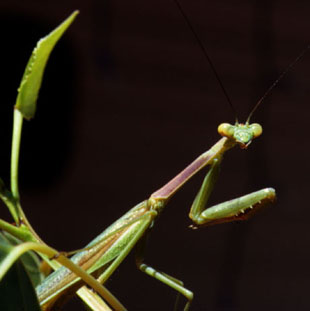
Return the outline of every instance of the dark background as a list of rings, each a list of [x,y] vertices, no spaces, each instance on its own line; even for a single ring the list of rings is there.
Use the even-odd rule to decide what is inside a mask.
[[[46,242],[60,250],[70,250],[82,247],[131,207],[145,199],[219,139],[216,129],[220,122],[234,122],[234,117],[215,78],[172,0],[143,1],[48,1],[0,1],[1,47],[1,102],[0,106],[1,176],[8,184],[12,112],[18,86],[26,63],[38,39],[48,33],[76,8],[82,12],[57,46],[50,59],[39,98],[36,118],[25,125],[21,155],[21,195],[24,209],[34,227]],[[283,79],[251,119],[264,127],[263,136],[252,143],[247,152],[236,148],[225,156],[220,179],[215,189],[211,203],[220,202],[268,186],[276,188],[279,199],[274,206],[246,222],[237,224],[225,224],[194,231],[188,228],[191,223],[187,216],[192,201],[199,187],[203,173],[192,180],[173,199],[153,230],[146,257],[146,262],[182,280],[195,294],[192,310],[309,310],[310,251],[309,162],[309,122],[310,52]],[[309,42],[309,1],[196,1],[180,0],[209,53],[242,121],[271,84]],[[129,310],[172,310],[176,295],[172,290],[138,271],[132,253],[109,280],[108,287]],[[82,310],[82,306],[71,304],[67,309]],[[8,217],[3,205],[0,214]]]

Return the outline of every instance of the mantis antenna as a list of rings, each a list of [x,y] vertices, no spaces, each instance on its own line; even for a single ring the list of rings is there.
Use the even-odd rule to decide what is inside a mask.
[[[238,120],[236,111],[221,80],[207,52],[205,47],[195,31],[188,17],[185,13],[179,2],[175,0],[174,1],[183,17],[187,23],[187,24],[189,28],[193,34],[204,55],[214,74],[229,104],[235,117],[235,121],[237,125],[238,124]]]
[[[189,28],[193,34],[204,55],[214,74],[233,112],[235,117],[235,124],[239,124],[236,111],[221,80],[220,79],[218,74],[202,42],[195,31],[189,19],[185,13],[183,9],[178,0],[174,0],[174,1],[183,17],[187,23]],[[280,75],[267,90],[263,96],[259,100],[255,105],[249,115],[246,121],[248,125],[253,114],[260,105],[270,93],[273,89],[282,79],[291,68],[295,66],[295,65],[304,55],[308,50],[310,48],[310,44],[308,44],[297,57]]]
[[[310,45],[309,43],[295,59],[294,61],[289,64],[289,65],[280,75],[267,90],[265,93],[259,100],[253,108],[248,117],[246,121],[247,125],[248,124],[253,114],[260,105],[270,93],[273,88],[277,85],[291,68],[295,66],[295,65],[304,55],[310,47]]]

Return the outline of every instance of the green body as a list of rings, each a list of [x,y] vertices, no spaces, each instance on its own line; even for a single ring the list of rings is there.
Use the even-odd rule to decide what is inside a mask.
[[[113,260],[122,252],[128,243],[128,241],[131,241],[137,233],[143,222],[147,220],[143,217],[129,225],[124,227],[124,224],[126,224],[140,215],[145,215],[146,209],[147,201],[144,201],[131,209],[124,215],[105,230],[86,246],[87,249],[76,254],[70,259],[76,264],[83,267],[87,272],[91,273],[111,262]],[[40,303],[44,304],[50,300],[51,298],[64,292],[69,287],[78,280],[77,276],[71,271],[64,267],[62,267],[45,279],[44,283],[37,287],[37,293]],[[108,246],[108,249],[102,254],[100,254],[101,250]],[[98,253],[101,255],[97,258]],[[110,245],[111,239],[113,243]],[[93,247],[90,250],[89,247]]]

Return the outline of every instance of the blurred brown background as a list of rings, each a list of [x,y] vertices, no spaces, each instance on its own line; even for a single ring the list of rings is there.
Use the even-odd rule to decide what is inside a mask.
[[[1,41],[0,176],[9,182],[9,155],[13,104],[24,67],[37,40],[48,33],[75,9],[82,11],[56,48],[50,59],[39,98],[36,118],[25,125],[21,159],[21,192],[23,206],[32,224],[45,241],[61,251],[80,248],[131,207],[147,197],[218,140],[217,127],[220,122],[234,122],[233,115],[212,72],[172,0],[144,1],[27,1],[2,0],[0,4]],[[309,122],[310,52],[285,77],[251,119],[262,124],[265,133],[245,151],[236,148],[225,156],[221,175],[210,203],[220,202],[268,186],[276,188],[278,196],[277,204],[246,223],[226,224],[194,231],[189,228],[188,211],[204,174],[198,176],[173,198],[152,232],[145,262],[182,280],[195,294],[192,310],[240,311],[247,310],[309,310],[310,252],[309,159],[308,128]],[[242,121],[271,84],[309,42],[309,1],[196,1],[180,0],[198,34],[205,45]],[[132,253],[108,282],[108,288],[131,310],[172,310],[176,295],[172,290],[138,271]],[[77,301],[68,306],[67,310],[83,310]],[[0,216],[8,217],[3,205]]]

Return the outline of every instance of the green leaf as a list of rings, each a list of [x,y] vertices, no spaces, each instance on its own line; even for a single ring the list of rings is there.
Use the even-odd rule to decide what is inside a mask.
[[[18,90],[18,94],[15,107],[21,112],[24,118],[29,119],[34,117],[36,109],[36,103],[38,96],[39,90],[41,86],[44,70],[49,56],[55,45],[65,31],[70,25],[73,21],[79,12],[75,11],[61,24],[58,27],[45,37],[39,40],[35,48],[34,49],[26,67],[20,86]]]
[[[29,276],[34,286],[36,286],[40,284],[43,280],[45,278],[43,274],[41,273],[40,268],[40,261],[38,257],[34,252],[30,251],[21,256],[20,259],[28,273]],[[7,232],[3,232],[4,235],[7,241],[13,246],[22,243],[22,241],[21,241]],[[3,236],[1,237],[0,235],[0,244],[2,240],[3,242]]]
[[[21,260],[19,260],[13,264],[13,265],[1,281],[0,284],[0,310],[13,311],[41,311],[33,285],[27,273]],[[0,235],[0,263],[13,248],[5,237],[1,232]]]

